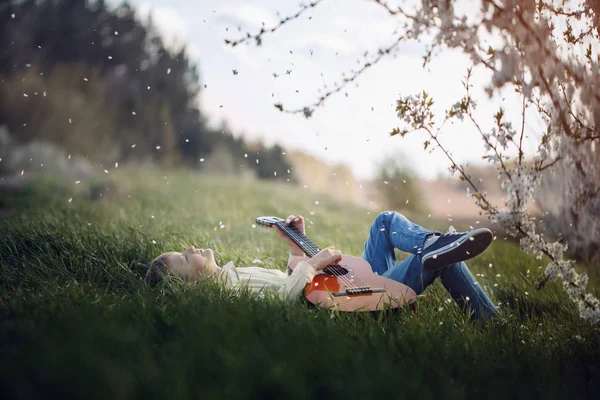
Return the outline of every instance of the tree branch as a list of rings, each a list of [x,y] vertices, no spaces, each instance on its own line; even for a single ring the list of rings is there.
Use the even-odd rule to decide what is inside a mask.
[[[301,6],[300,10],[295,14],[288,16],[281,20],[279,22],[277,25],[271,28],[265,28],[263,22],[263,26],[257,34],[253,35],[247,33],[245,37],[233,41],[225,38],[225,43],[233,47],[246,42],[252,39],[256,40],[256,45],[259,46],[262,44],[262,37],[267,33],[272,33],[276,31],[289,21],[297,19],[306,11],[311,8],[315,7],[324,0],[315,0],[315,1]]]
[[[314,109],[320,107],[326,100],[326,99],[342,90],[346,86],[354,81],[369,68],[376,64],[385,56],[389,54],[406,38],[402,34],[393,44],[386,48],[378,50],[378,56],[371,61],[366,63],[349,77],[344,78],[342,84],[320,96],[316,102],[310,105],[297,109],[287,109],[280,103],[275,104],[276,108],[283,112],[292,114],[303,113],[307,118],[311,116]]]

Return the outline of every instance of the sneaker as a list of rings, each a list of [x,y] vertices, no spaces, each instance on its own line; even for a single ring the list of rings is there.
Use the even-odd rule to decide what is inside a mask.
[[[492,232],[486,228],[481,228],[463,233],[450,233],[442,234],[435,240],[429,244],[425,243],[422,253],[422,264],[424,269],[430,271],[434,271],[445,267],[451,264],[472,258],[483,252],[490,244],[493,238]]]

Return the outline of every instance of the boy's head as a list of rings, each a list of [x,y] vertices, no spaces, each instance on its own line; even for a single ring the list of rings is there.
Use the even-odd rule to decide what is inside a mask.
[[[196,249],[191,245],[185,252],[173,252],[163,253],[152,261],[146,275],[146,282],[150,284],[155,284],[161,281],[166,277],[172,275],[177,277],[186,282],[197,282],[201,277],[212,275],[218,268],[214,258],[213,250],[209,249]]]

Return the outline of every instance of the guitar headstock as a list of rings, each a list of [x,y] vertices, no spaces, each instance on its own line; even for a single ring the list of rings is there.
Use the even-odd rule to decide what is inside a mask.
[[[264,217],[259,217],[255,219],[255,222],[259,225],[268,227],[272,227],[274,225],[278,223],[284,223],[285,221],[284,219],[272,216],[262,216]]]

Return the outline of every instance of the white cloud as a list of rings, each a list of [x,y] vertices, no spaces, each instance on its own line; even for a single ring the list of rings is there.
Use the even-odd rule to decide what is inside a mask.
[[[259,28],[264,23],[268,28],[278,23],[278,19],[275,14],[270,12],[263,8],[252,5],[243,5],[238,7],[226,6],[219,10],[219,14],[223,17],[230,17],[236,20]]]
[[[312,46],[324,48],[340,54],[352,54],[359,50],[359,49],[350,42],[334,35],[313,33],[299,36],[293,39],[292,46],[297,47],[310,47]]]

